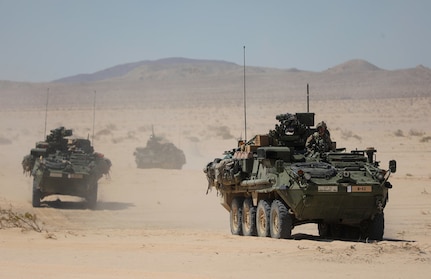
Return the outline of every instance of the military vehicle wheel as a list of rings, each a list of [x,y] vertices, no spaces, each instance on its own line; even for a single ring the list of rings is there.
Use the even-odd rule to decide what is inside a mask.
[[[325,238],[331,237],[330,225],[326,223],[318,223],[318,229],[319,235],[320,237]]]
[[[97,182],[92,185],[90,185],[87,195],[86,199],[87,205],[87,207],[91,209],[95,209],[97,204],[98,185]]]
[[[265,237],[269,236],[269,231],[270,231],[269,227],[270,213],[270,207],[267,201],[265,200],[260,200],[257,207],[256,212],[256,219],[257,235],[260,237]]]
[[[233,198],[231,205],[230,216],[230,223],[231,233],[234,235],[242,235],[242,223],[241,218],[242,220],[242,200],[238,198]]]
[[[371,220],[369,225],[368,232],[368,238],[371,240],[375,240],[379,241],[383,240],[384,228],[384,214],[383,212],[375,215],[373,220]]]
[[[255,236],[257,235],[256,226],[256,207],[254,206],[251,198],[248,198],[244,200],[242,210],[242,231],[244,236]]]
[[[41,203],[41,190],[36,187],[36,183],[37,182],[33,181],[32,196],[32,206],[35,207],[40,207]]]
[[[289,214],[286,206],[279,200],[274,200],[271,205],[270,218],[270,233],[272,238],[290,238],[291,236],[292,224],[292,220]]]
[[[344,229],[343,225],[339,224],[330,224],[329,227],[329,233],[330,231],[329,237],[336,239],[340,239],[344,237]]]
[[[343,237],[344,237],[351,240],[355,240],[359,239],[361,235],[361,231],[360,228],[352,226],[345,226],[344,229],[344,233]]]

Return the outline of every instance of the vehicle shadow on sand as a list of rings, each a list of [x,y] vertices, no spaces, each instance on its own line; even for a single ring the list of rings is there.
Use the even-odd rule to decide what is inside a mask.
[[[98,211],[101,210],[124,210],[136,206],[132,203],[117,202],[105,201],[101,201],[97,202],[96,208],[90,209],[85,201],[63,201],[58,199],[53,201],[45,201],[41,203],[41,207],[47,207],[59,209],[72,210],[85,210],[85,209]]]
[[[374,240],[365,239],[339,238],[326,238],[319,236],[315,235],[305,234],[297,233],[299,234],[292,234],[292,235],[291,239],[296,240],[309,240],[321,242],[331,242],[335,241],[350,242],[372,243],[374,243],[380,242],[380,241]],[[402,242],[416,242],[413,240],[397,239],[391,238],[384,238],[381,241]]]

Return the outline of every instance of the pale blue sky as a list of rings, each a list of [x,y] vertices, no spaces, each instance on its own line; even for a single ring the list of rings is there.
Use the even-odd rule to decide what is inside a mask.
[[[381,68],[390,70],[415,67],[420,64],[431,68],[431,0],[299,0],[295,1],[285,0],[213,0],[152,0],[0,0],[0,80],[27,81],[43,82],[81,73],[91,73],[123,63],[174,57],[223,60],[243,65],[243,46],[246,45],[246,65],[282,68],[294,68],[313,71],[320,71],[352,59],[363,59]]]

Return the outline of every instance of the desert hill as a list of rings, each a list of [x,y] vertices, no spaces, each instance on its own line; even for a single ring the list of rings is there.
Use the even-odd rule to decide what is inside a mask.
[[[1,108],[22,107],[45,107],[46,95],[50,92],[49,103],[56,107],[78,107],[93,106],[93,92],[97,92],[97,103],[99,107],[116,107],[120,104],[135,107],[150,107],[165,103],[169,100],[179,106],[187,106],[191,103],[221,105],[242,103],[244,87],[244,66],[224,61],[185,59],[187,58],[167,58],[154,61],[144,61],[119,65],[90,74],[81,74],[64,78],[48,83],[31,83],[7,81],[0,81]],[[251,102],[287,102],[305,99],[306,83],[310,84],[312,99],[319,100],[350,99],[372,99],[410,97],[422,97],[431,95],[431,70],[423,66],[408,69],[392,70],[384,70],[364,60],[354,59],[320,72],[313,72],[294,69],[281,69],[246,66],[246,85],[247,99]]]
[[[358,59],[354,59],[341,64],[335,66],[326,70],[325,72],[339,73],[346,72],[357,72],[355,73],[362,72],[376,71],[383,70],[381,69],[375,65],[368,62],[364,60]]]
[[[166,58],[153,61],[148,60],[118,65],[90,74],[80,74],[55,80],[52,82],[61,83],[77,83],[92,82],[125,76],[139,67],[139,72],[146,72],[142,75],[148,74],[150,77],[154,72],[167,71],[173,72],[185,68],[187,73],[188,65],[190,68],[199,67],[207,65],[209,70],[213,69],[215,71],[230,67],[237,67],[238,65],[229,62],[210,60],[202,60],[182,58]],[[203,72],[202,70],[201,74],[206,74],[209,72]]]

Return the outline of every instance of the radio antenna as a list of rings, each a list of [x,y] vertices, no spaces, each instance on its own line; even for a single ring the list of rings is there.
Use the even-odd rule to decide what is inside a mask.
[[[48,108],[49,92],[49,88],[47,88],[46,102],[45,111],[45,120],[44,135],[43,135],[45,138],[47,126],[47,116]]]
[[[307,82],[307,114],[309,111],[309,85]]]
[[[94,91],[94,95],[93,108],[93,121],[92,136],[92,144],[94,147],[94,137],[95,123],[95,119],[96,103],[96,91]]]
[[[243,70],[244,70],[243,77],[243,87],[244,93],[243,91],[244,97],[243,96],[244,102],[244,121],[245,137],[244,142],[247,142],[247,121],[246,104],[246,83],[245,66],[245,46],[243,46],[244,65]]]

